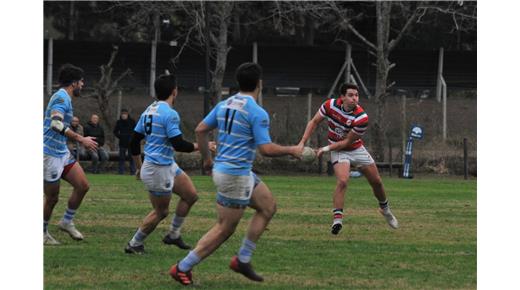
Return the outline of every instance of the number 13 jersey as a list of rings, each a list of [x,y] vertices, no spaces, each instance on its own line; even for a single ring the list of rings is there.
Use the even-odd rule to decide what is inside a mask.
[[[145,135],[145,144],[144,148],[145,160],[154,164],[161,165],[171,165],[174,161],[174,149],[169,139],[182,134],[180,127],[180,118],[178,113],[165,101],[155,101],[142,113],[138,121],[134,130],[139,133]]]

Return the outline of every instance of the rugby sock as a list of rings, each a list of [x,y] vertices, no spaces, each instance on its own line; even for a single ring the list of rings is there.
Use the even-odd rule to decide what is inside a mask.
[[[147,234],[140,230],[140,228],[138,228],[138,229],[129,243],[132,247],[138,246],[142,245],[145,238],[146,238]]]
[[[389,208],[388,201],[388,199],[386,199],[386,200],[382,202],[380,201],[379,200],[379,205],[381,209],[385,210]]]
[[[175,239],[177,239],[180,235],[180,230],[185,219],[185,217],[181,217],[176,215],[175,214],[172,220],[172,224],[170,226],[170,232],[169,234],[170,238]]]
[[[190,270],[201,261],[201,260],[195,252],[196,251],[190,251],[188,255],[178,263],[178,269],[182,272],[186,272]]]
[[[63,217],[63,218],[64,223],[71,223],[74,216],[76,212],[76,210],[74,209],[67,208]]]
[[[49,232],[48,231],[48,225],[49,221],[44,220],[43,225],[44,234],[45,233]]]
[[[256,244],[248,239],[244,238],[242,245],[238,253],[238,258],[240,262],[245,263],[249,263],[251,260],[253,252],[256,248]]]
[[[342,223],[343,215],[343,209],[341,208],[336,208],[334,209],[333,210],[333,224]]]

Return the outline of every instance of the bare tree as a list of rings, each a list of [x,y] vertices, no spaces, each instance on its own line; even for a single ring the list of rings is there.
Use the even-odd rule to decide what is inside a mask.
[[[377,161],[384,159],[384,141],[386,137],[384,115],[385,100],[389,90],[396,82],[388,83],[389,72],[397,65],[391,62],[389,58],[390,54],[397,46],[414,25],[421,22],[421,18],[429,12],[435,12],[450,13],[453,17],[456,26],[458,18],[472,18],[476,19],[476,11],[471,14],[466,14],[452,2],[443,3],[375,1],[376,26],[375,41],[371,41],[368,36],[362,34],[356,27],[352,18],[347,15],[352,15],[352,11],[346,8],[338,7],[337,2],[328,2],[333,11],[336,11],[343,20],[341,25],[344,30],[352,32],[368,49],[371,54],[375,56],[376,60],[376,78],[374,100],[376,107],[375,118],[372,119],[371,132],[372,139],[374,146],[374,155]],[[356,17],[362,19],[362,13]],[[457,5],[462,6],[458,2]]]
[[[227,56],[231,48],[228,41],[229,30],[232,28],[230,24],[233,16],[232,12],[235,7],[235,2],[229,1],[221,2],[193,2],[181,3],[183,10],[193,22],[189,31],[190,35],[192,30],[196,31],[192,41],[200,47],[203,47],[209,43],[209,54],[211,61],[214,65],[210,65],[211,81],[211,85],[209,89],[210,95],[218,100],[222,98],[222,85],[226,68],[227,60]],[[188,44],[188,38],[183,43]]]
[[[115,79],[112,77],[114,61],[118,53],[119,47],[114,45],[110,58],[107,64],[100,65],[100,70],[101,76],[99,81],[95,82],[94,87],[95,93],[88,97],[92,98],[96,100],[100,111],[102,115],[102,121],[110,132],[114,125],[113,119],[115,119],[110,107],[111,97],[115,91],[118,87],[120,81],[127,76],[131,74],[131,70],[127,69],[116,78]]]

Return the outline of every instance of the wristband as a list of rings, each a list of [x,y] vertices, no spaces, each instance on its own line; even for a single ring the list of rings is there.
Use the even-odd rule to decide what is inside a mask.
[[[324,146],[326,147],[322,147],[321,150],[324,152],[329,152],[330,150],[330,146]]]

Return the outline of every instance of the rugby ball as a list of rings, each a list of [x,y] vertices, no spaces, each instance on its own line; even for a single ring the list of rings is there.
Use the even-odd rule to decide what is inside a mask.
[[[316,158],[316,154],[314,150],[310,147],[304,147],[304,149],[302,155],[302,161],[307,162],[311,162]]]

